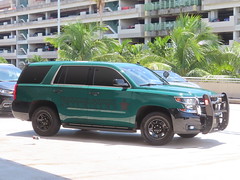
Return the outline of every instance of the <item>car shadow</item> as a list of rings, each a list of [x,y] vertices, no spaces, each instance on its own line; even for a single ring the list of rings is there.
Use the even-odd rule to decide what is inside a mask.
[[[0,118],[14,118],[13,114],[11,113],[3,113],[5,114],[0,114]]]
[[[142,137],[140,133],[120,133],[116,132],[98,131],[87,131],[72,129],[61,129],[57,135],[49,137],[42,137],[44,136],[39,137],[40,141],[42,139],[51,140],[70,141],[90,143],[97,143],[109,145],[120,145],[139,146],[157,148],[161,148],[182,149],[193,148],[204,149],[208,149],[224,144],[224,143],[218,141],[213,139],[205,139],[207,138],[202,139],[201,136],[192,138],[182,138],[176,135],[174,137],[172,141],[166,145],[162,146],[152,146],[144,142]],[[34,131],[22,131],[24,132],[19,132],[8,134],[8,136],[16,136],[30,138],[38,138]]]

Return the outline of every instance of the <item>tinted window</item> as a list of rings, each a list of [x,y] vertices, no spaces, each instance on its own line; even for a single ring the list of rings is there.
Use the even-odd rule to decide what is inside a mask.
[[[18,83],[41,83],[44,78],[48,72],[50,70],[51,66],[27,66],[23,71],[19,78]]]
[[[103,67],[97,67],[94,69],[93,84],[94,85],[109,86],[113,86],[113,83],[114,79],[123,79],[123,78],[119,73],[112,69]]]
[[[65,66],[61,67],[54,81],[55,84],[79,84],[86,85],[87,83],[88,77],[89,67],[85,66]]]

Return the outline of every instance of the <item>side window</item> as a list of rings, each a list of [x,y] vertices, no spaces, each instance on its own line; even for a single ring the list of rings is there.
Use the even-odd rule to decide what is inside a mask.
[[[102,67],[95,67],[93,77],[93,85],[108,86],[113,86],[113,83],[114,79],[124,79],[118,72],[110,68]]]
[[[25,68],[19,78],[18,83],[31,83],[36,84],[41,83],[48,72],[50,70],[51,66],[29,66]]]
[[[89,68],[90,67],[82,66],[65,66],[61,67],[54,81],[54,84],[75,84],[86,85],[88,80]]]

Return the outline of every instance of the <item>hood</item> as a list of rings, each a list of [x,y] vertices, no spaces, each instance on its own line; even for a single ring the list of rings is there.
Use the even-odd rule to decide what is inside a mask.
[[[14,85],[15,87],[16,82],[12,82],[4,81],[2,82],[0,82],[0,88],[10,90],[14,90]]]
[[[201,97],[204,95],[202,94],[212,95],[217,94],[214,92],[209,90],[198,88],[186,87],[182,86],[168,85],[156,85],[158,86],[154,86],[140,87],[146,90],[148,89],[149,90],[154,91],[153,94],[157,89],[157,93],[165,95],[177,96],[184,97]]]

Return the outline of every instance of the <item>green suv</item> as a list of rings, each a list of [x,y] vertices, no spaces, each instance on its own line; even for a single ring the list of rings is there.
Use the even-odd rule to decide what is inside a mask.
[[[154,145],[163,145],[171,141],[175,133],[184,138],[190,138],[195,136],[199,133],[207,134],[211,132],[223,130],[227,127],[229,119],[229,105],[227,97],[225,93],[219,94],[203,89],[168,85],[166,81],[155,73],[148,69],[139,65],[126,63],[94,62],[69,62],[45,62],[29,64],[22,72],[15,87],[12,110],[15,117],[23,120],[32,121],[32,125],[35,132],[41,136],[51,136],[56,134],[59,130],[61,125],[67,128],[73,128],[110,131],[135,132],[140,128],[142,136],[147,143]]]

